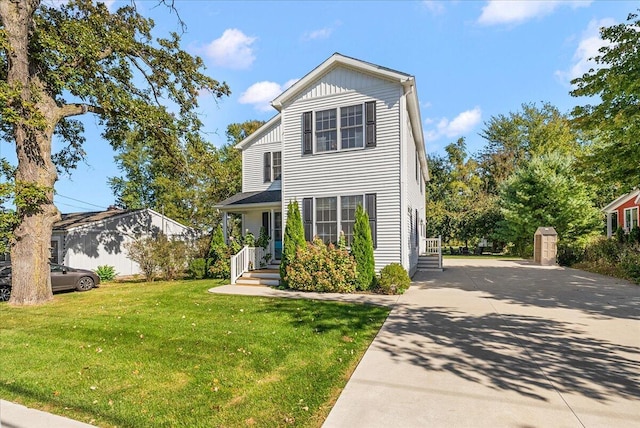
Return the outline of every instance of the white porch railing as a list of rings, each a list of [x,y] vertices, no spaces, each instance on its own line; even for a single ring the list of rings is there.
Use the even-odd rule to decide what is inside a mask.
[[[230,267],[231,284],[235,284],[237,279],[246,272],[257,269],[260,269],[266,251],[261,247],[253,247],[245,246],[236,254],[231,256]]]
[[[443,265],[442,244],[441,240],[441,236],[435,238],[425,238],[425,255],[437,255],[438,257],[439,268],[442,269]]]

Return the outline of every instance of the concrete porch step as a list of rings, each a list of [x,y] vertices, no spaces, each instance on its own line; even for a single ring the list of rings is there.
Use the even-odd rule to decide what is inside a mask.
[[[247,278],[243,276],[236,280],[236,285],[264,286],[278,286],[280,283],[279,279],[252,278]]]
[[[242,275],[242,277],[247,278],[254,278],[275,279],[279,279],[280,277],[279,271],[271,269],[261,269],[247,272]]]

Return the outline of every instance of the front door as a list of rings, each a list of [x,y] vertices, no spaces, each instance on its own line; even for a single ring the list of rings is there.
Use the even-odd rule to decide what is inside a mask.
[[[274,260],[281,260],[282,250],[282,212],[274,212],[274,228],[273,232],[274,242]]]

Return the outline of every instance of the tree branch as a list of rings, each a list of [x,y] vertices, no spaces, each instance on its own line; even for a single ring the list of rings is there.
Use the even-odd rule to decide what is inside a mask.
[[[66,104],[59,108],[58,115],[58,119],[74,116],[86,114],[88,112],[99,114],[104,113],[104,109],[100,107],[88,104],[80,103],[73,104]]]

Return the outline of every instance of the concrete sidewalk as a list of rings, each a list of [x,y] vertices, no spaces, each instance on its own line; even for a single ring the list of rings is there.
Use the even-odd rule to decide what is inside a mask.
[[[3,400],[0,400],[0,428],[91,428],[94,426],[66,418],[30,408]]]
[[[323,427],[475,427],[640,427],[640,287],[618,280],[570,269],[538,267],[525,262],[470,260],[445,260],[445,271],[441,273],[419,273],[409,291],[401,297],[340,396]]]

